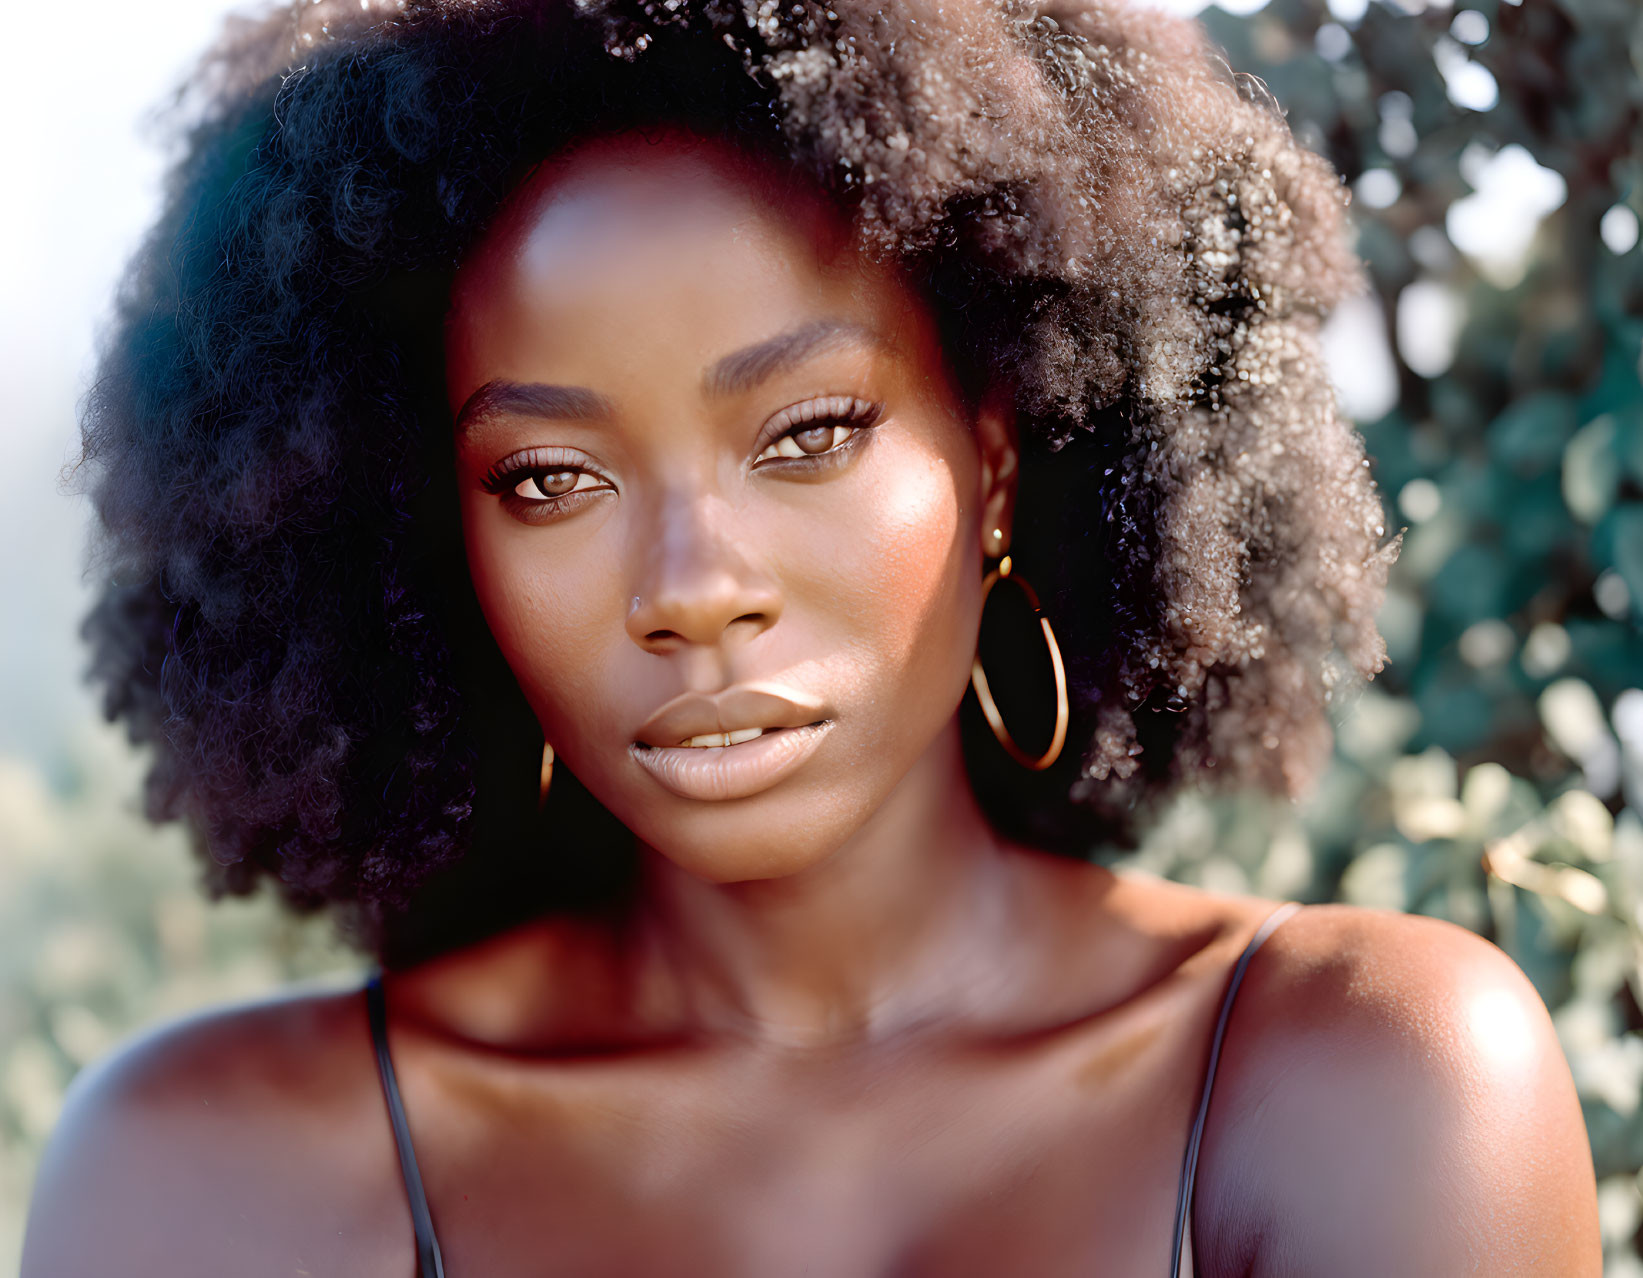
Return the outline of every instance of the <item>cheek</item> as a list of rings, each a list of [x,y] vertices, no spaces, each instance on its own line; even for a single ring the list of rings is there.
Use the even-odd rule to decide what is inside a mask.
[[[559,746],[565,726],[582,727],[591,717],[598,720],[600,669],[609,649],[608,634],[613,625],[620,629],[621,617],[612,615],[608,584],[615,577],[586,562],[586,549],[548,561],[548,540],[539,529],[509,527],[482,510],[464,510],[464,531],[469,569],[485,621],[534,712]],[[608,588],[602,592],[589,588],[590,581],[605,580]],[[574,723],[567,712],[573,705],[577,712]]]
[[[836,637],[858,653],[862,672],[877,682],[940,684],[951,682],[955,665],[966,671],[974,649],[979,599],[979,575],[969,550],[976,544],[968,494],[974,484],[962,457],[910,433],[880,441],[883,455],[872,458],[871,472],[838,522],[828,530],[828,539],[840,548],[824,605],[845,632]]]

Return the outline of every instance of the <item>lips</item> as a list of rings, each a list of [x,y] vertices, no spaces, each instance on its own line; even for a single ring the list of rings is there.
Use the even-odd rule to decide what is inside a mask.
[[[641,728],[629,752],[636,762],[666,789],[683,798],[711,801],[748,797],[776,784],[800,766],[819,746],[833,725],[824,705],[757,687],[742,686],[714,695],[688,693],[668,703]]]
[[[798,728],[824,721],[828,716],[825,706],[809,699],[752,685],[740,685],[716,694],[686,693],[668,702],[637,731],[635,740],[642,746],[662,748],[683,746],[695,738],[743,734],[754,729]],[[703,742],[707,745],[719,745],[723,742]]]
[[[665,789],[682,798],[704,801],[722,801],[749,797],[772,787],[798,769],[817,749],[832,727],[831,720],[801,727],[767,730],[751,741],[727,747],[708,748],[631,746],[629,751],[634,760]]]

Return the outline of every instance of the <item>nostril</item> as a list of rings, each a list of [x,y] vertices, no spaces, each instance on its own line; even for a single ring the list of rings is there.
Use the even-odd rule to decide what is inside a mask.
[[[663,653],[688,646],[718,644],[735,634],[737,643],[748,639],[773,626],[781,612],[780,600],[773,590],[744,585],[721,573],[707,580],[686,579],[664,583],[668,588],[651,592],[629,609],[625,627],[632,640],[653,652]]]
[[[660,649],[670,649],[693,642],[687,635],[674,629],[658,628],[644,633],[642,642],[649,647]],[[773,620],[772,614],[761,612],[751,612],[734,617],[724,628],[725,631],[735,630],[748,625],[756,632],[767,628]]]

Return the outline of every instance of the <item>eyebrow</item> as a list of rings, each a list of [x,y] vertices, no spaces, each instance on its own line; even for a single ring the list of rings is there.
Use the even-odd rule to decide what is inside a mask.
[[[828,319],[817,321],[740,349],[718,360],[704,375],[703,390],[708,396],[717,398],[746,392],[774,375],[828,349],[850,344],[879,345],[881,340],[875,331],[854,322]],[[615,414],[610,400],[596,392],[578,387],[493,379],[480,386],[457,411],[454,430],[462,436],[485,418],[509,414],[549,419],[596,421],[609,419]]]
[[[613,415],[612,404],[603,396],[583,388],[537,383],[522,383],[494,378],[480,386],[464,403],[456,415],[455,428],[460,436],[486,417],[508,414],[545,418],[579,420],[602,420]]]
[[[702,387],[709,397],[721,397],[745,392],[777,373],[825,350],[852,343],[878,345],[881,341],[875,332],[858,323],[825,318],[744,348],[720,359],[706,373]]]

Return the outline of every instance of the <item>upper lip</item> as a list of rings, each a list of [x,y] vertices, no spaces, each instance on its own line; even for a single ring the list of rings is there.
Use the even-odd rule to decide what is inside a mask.
[[[713,694],[687,692],[667,702],[638,730],[636,741],[654,747],[672,747],[699,735],[732,732],[753,728],[798,728],[827,718],[824,706],[763,688],[741,685]]]

